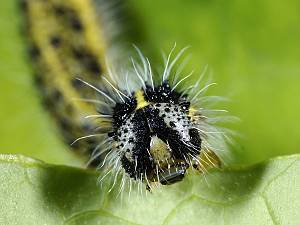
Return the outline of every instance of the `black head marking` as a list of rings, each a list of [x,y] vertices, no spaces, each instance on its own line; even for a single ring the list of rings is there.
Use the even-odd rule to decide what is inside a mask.
[[[124,152],[121,161],[123,168],[130,177],[136,179],[140,179],[142,175],[148,177],[150,181],[156,180],[157,176],[161,177],[160,182],[163,184],[171,184],[179,181],[183,179],[186,169],[190,166],[187,160],[191,154],[196,157],[200,154],[201,144],[201,139],[197,130],[191,128],[191,122],[188,116],[188,112],[190,103],[179,98],[180,93],[173,93],[167,83],[153,90],[152,87],[145,97],[149,102],[149,105],[136,110],[137,104],[136,99],[131,99],[125,103],[117,103],[114,110],[113,122],[117,141],[122,142],[121,147],[124,146],[124,143],[129,144],[131,151]],[[171,157],[174,162],[181,162],[181,164],[177,163],[173,164],[169,167],[164,169],[159,169],[158,175],[156,169],[157,163],[154,159],[149,153],[151,140],[154,135],[168,145],[171,150]],[[163,172],[171,169],[168,176]],[[177,119],[182,117],[182,120]],[[163,157],[161,160],[165,160]]]
[[[180,99],[180,95],[181,94],[177,93],[174,89],[173,92],[168,82],[164,82],[163,84],[154,88],[154,91],[152,87],[148,86],[147,87],[145,95],[146,100],[150,102],[159,103],[179,103]]]

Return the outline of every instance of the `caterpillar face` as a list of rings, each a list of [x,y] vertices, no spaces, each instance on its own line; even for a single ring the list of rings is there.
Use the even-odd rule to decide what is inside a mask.
[[[182,179],[187,168],[196,162],[193,158],[197,159],[200,154],[201,144],[201,138],[189,115],[189,110],[190,104],[185,98],[175,91],[172,91],[168,83],[164,82],[163,84],[153,89],[148,86],[145,91],[140,90],[134,94],[135,98],[129,100],[125,103],[116,106],[114,112],[114,131],[113,135],[115,140],[117,150],[121,159],[122,166],[130,177],[134,179],[142,179],[146,177],[150,182],[155,181],[159,181],[163,184],[172,183]],[[163,174],[170,170],[170,174]],[[171,177],[171,170],[173,172]]]

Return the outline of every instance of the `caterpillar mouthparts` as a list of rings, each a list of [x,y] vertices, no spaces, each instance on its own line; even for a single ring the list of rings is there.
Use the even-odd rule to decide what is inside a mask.
[[[113,178],[112,190],[121,175],[122,182],[121,189],[123,189],[127,180],[132,188],[130,183],[135,182],[145,184],[148,190],[152,190],[153,184],[169,185],[181,181],[184,177],[188,170],[192,169],[204,172],[207,168],[220,166],[218,151],[226,148],[226,136],[223,129],[210,124],[209,113],[217,110],[203,109],[203,102],[207,101],[210,96],[202,97],[206,90],[215,83],[202,84],[207,67],[204,70],[195,83],[191,85],[184,81],[191,77],[192,72],[179,80],[180,68],[174,73],[174,65],[186,49],[182,49],[172,62],[171,57],[175,46],[167,57],[164,71],[160,74],[159,79],[155,80],[149,60],[137,49],[141,62],[140,64],[131,58],[132,68],[119,72],[109,69],[108,75],[102,75],[103,83],[102,87],[95,86],[81,79],[78,80],[96,91],[98,95],[97,104],[97,114],[86,117],[98,119],[99,128],[97,133],[80,138],[76,140],[96,136],[100,136],[102,140],[92,152],[89,164],[98,158],[102,159],[97,168],[105,171],[99,179],[100,183],[107,177]]]

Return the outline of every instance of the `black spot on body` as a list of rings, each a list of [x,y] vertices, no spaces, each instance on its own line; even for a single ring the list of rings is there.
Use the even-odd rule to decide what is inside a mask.
[[[72,50],[74,57],[76,60],[80,60],[80,63],[83,64],[86,69],[93,74],[97,76],[100,74],[101,74],[102,70],[101,64],[98,62],[97,57],[92,54],[87,50],[89,49],[81,48],[74,48]]]
[[[70,120],[66,118],[61,118],[59,122],[60,127],[65,131],[70,131],[72,128],[72,124]],[[74,141],[73,139],[72,143]]]
[[[56,15],[61,16],[66,14],[66,8],[62,6],[54,6],[54,11]]]
[[[56,89],[53,89],[52,96],[53,101],[57,102],[62,101],[63,97],[62,92],[61,94],[60,90]]]
[[[29,48],[28,52],[29,50],[29,55],[34,59],[35,59],[40,56],[40,50],[36,45],[32,44]]]
[[[60,47],[62,41],[60,37],[58,36],[52,36],[50,39],[50,44],[55,48],[56,48]]]
[[[90,57],[88,61],[86,62],[86,66],[89,71],[96,75],[99,75],[101,72],[101,65],[100,65],[95,57]]]
[[[71,27],[74,29],[72,30],[78,31],[82,31],[83,27],[80,20],[78,18],[72,17],[70,23],[71,21]]]
[[[169,125],[171,125],[169,126],[173,128],[176,127],[175,123],[172,121],[170,121]]]
[[[79,89],[85,85],[79,80],[75,78],[74,77],[71,81],[71,85],[76,89]]]
[[[28,8],[28,4],[27,0],[21,0],[19,4],[20,9],[24,11],[25,12],[27,12]]]
[[[75,58],[80,60],[83,59],[85,54],[82,50],[74,48],[75,49],[72,49],[73,54]]]
[[[59,5],[55,5],[54,7],[54,11],[56,15],[62,18],[61,20],[65,25],[65,27],[69,26],[72,30],[80,32],[83,28],[83,26],[75,10],[71,8],[66,8],[65,6]]]
[[[45,82],[44,81],[44,77],[39,74],[35,74],[34,79],[34,83],[39,87],[37,88],[42,88]]]

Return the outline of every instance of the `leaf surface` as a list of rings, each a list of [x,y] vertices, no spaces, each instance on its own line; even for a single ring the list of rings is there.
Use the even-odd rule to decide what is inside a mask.
[[[132,190],[130,198],[127,191],[118,196],[118,187],[109,193],[106,185],[100,186],[97,182],[98,175],[96,172],[63,166],[55,166],[18,155],[0,155],[0,224],[27,224],[38,225],[43,224],[52,225],[63,224],[67,225],[84,224],[150,224],[162,224],[166,225],[175,224],[221,224],[228,225],[253,224],[257,225],[276,224],[298,224],[300,217],[299,209],[300,205],[300,155],[295,155],[284,157],[279,157],[251,167],[245,168],[229,169],[222,171],[213,171],[205,176],[201,175],[189,174],[184,181],[174,185],[161,187],[146,195],[144,188],[142,195],[136,188]]]

